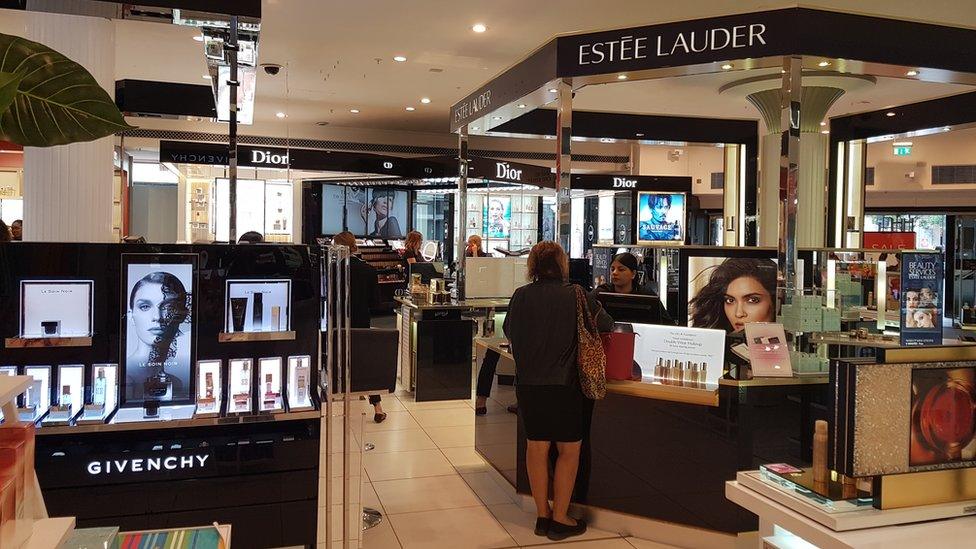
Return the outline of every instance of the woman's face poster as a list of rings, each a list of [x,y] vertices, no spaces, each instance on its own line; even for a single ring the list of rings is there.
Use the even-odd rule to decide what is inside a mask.
[[[195,256],[191,254],[168,254],[154,255],[123,254],[124,293],[122,297],[123,317],[123,347],[126,403],[139,403],[151,399],[163,401],[185,401],[190,400],[193,335],[193,303]]]
[[[690,326],[704,328],[723,329],[729,333],[742,331],[746,324],[753,322],[775,322],[776,264],[772,259],[761,258],[715,257],[690,257],[688,264],[688,321]]]

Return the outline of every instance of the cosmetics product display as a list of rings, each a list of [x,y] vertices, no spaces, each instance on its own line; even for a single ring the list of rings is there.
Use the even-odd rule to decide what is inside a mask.
[[[213,417],[219,415],[222,402],[221,393],[221,370],[222,360],[202,360],[197,362],[197,392],[195,417]]]
[[[291,280],[227,280],[227,297],[225,331],[229,333],[240,332],[285,332],[290,330],[289,308],[291,297]]]
[[[311,374],[311,357],[307,356],[289,356],[288,361],[287,394],[288,407],[290,411],[296,411],[312,409],[313,405],[312,399]]]
[[[263,331],[263,314],[264,308],[263,293],[259,292],[255,292],[253,295],[252,308],[252,331]]]
[[[260,388],[262,397],[260,401],[260,411],[265,412],[280,412],[284,410],[282,395],[282,359],[278,357],[259,358],[259,374],[261,382]]]
[[[230,298],[231,313],[232,321],[233,331],[239,332],[244,330],[245,318],[248,302],[248,298]]]
[[[231,400],[228,412],[240,414],[252,412],[252,369],[253,363],[252,359],[231,359],[229,363],[230,365],[230,380],[229,378]]]
[[[97,368],[97,372],[92,389],[92,404],[97,405],[104,406],[106,397],[106,384],[107,382],[105,376],[104,368]]]
[[[91,387],[91,403],[83,406],[83,411],[76,421],[79,425],[104,423],[116,409],[118,405],[118,367],[114,364],[93,364],[92,368]],[[83,393],[84,389],[81,381],[79,389]]]
[[[90,280],[23,280],[21,287],[20,338],[31,338],[88,337],[92,335],[93,303],[93,292],[94,282]]]

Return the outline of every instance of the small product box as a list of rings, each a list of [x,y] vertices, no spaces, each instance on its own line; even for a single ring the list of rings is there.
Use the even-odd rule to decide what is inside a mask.
[[[800,308],[795,304],[784,304],[781,308],[781,312],[778,318],[779,322],[783,324],[785,331],[790,332],[796,332],[801,331],[800,316]]]
[[[822,321],[823,325],[822,330],[826,332],[836,332],[841,330],[841,310],[834,308],[824,308],[822,311]]]
[[[819,309],[822,305],[822,300],[820,296],[816,295],[800,295],[799,298],[800,309],[804,310]]]
[[[822,331],[823,325],[822,318],[822,314],[819,308],[801,308],[800,313],[800,327],[802,332],[817,332]]]

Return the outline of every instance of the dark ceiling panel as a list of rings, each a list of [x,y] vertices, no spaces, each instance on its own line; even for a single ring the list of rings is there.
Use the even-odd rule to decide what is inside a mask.
[[[116,82],[115,102],[123,113],[166,116],[196,116],[210,118],[217,117],[212,88],[207,85],[198,85],[136,80],[121,80]]]

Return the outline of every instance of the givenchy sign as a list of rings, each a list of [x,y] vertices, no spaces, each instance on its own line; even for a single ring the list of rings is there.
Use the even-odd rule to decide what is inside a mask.
[[[646,59],[651,56],[660,58],[678,54],[687,54],[720,51],[728,49],[732,50],[762,45],[766,45],[766,25],[761,23],[753,24],[676,32],[663,32],[654,36],[637,36],[633,34],[624,35],[607,40],[580,44],[577,49],[577,61],[579,65],[589,65]]]
[[[212,456],[208,454],[187,454],[178,456],[172,455],[153,457],[118,459],[111,459],[91,461],[87,464],[86,469],[89,475],[96,476],[100,475],[129,474],[160,471],[170,471],[192,469],[202,469],[206,467],[208,459]]]

